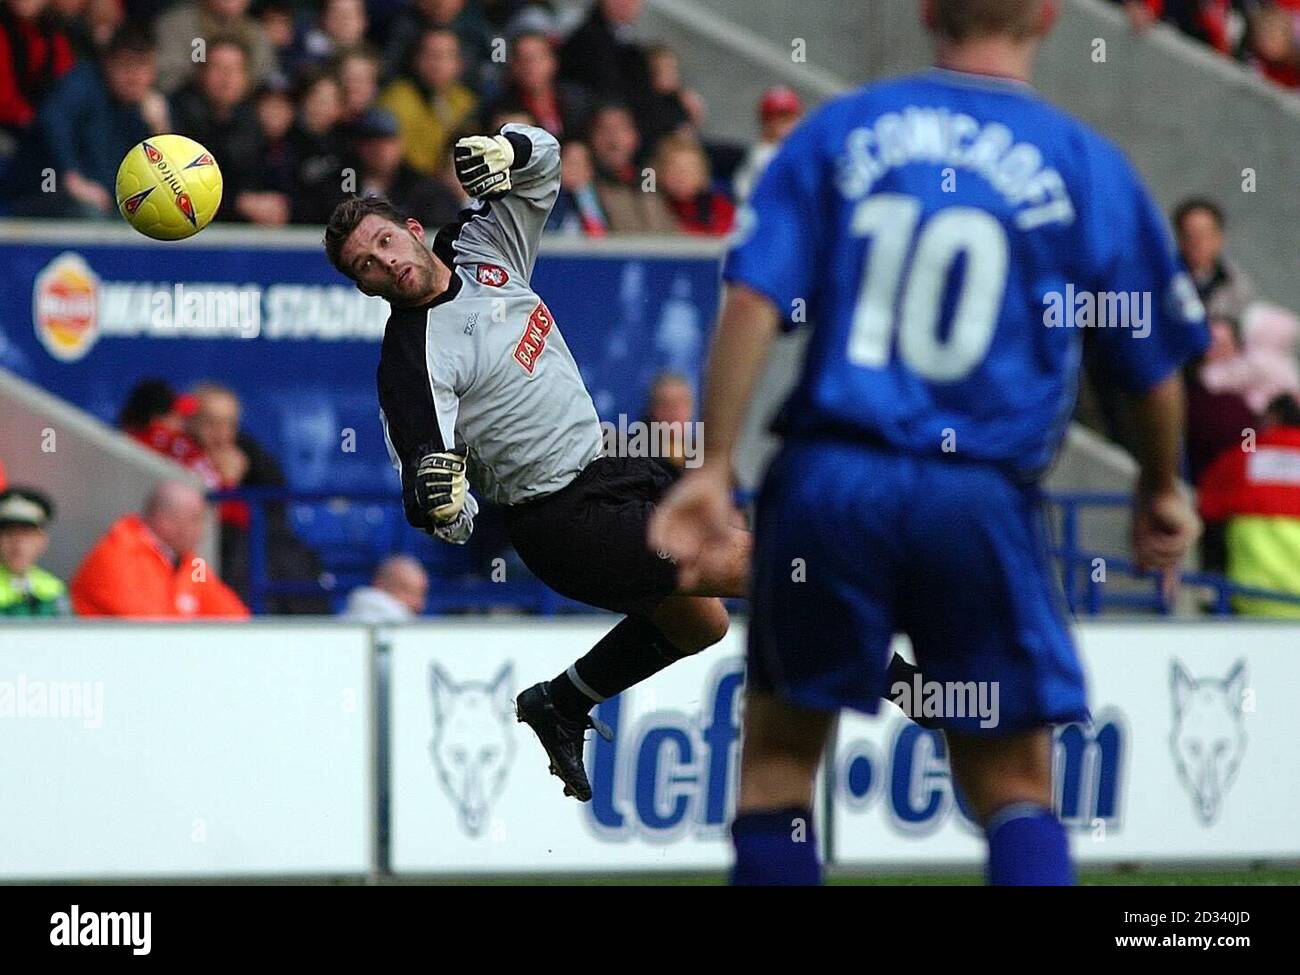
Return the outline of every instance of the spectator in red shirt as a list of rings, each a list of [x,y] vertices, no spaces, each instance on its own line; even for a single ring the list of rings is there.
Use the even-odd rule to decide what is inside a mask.
[[[198,401],[193,395],[178,395],[166,381],[159,379],[144,379],[133,388],[118,417],[118,426],[132,438],[195,472],[211,490],[222,487],[220,475],[202,447],[184,431],[185,421],[198,410]]]
[[[526,112],[543,128],[562,140],[581,132],[586,124],[591,107],[590,95],[581,85],[567,82],[557,82],[558,59],[548,38],[542,33],[529,32],[516,35],[511,44],[509,63],[509,78],[504,92],[491,107],[491,114],[506,112]]]
[[[672,135],[661,142],[656,157],[659,187],[666,196],[670,209],[676,218],[680,230],[693,235],[723,236],[731,232],[734,223],[735,205],[721,192],[712,186],[708,160],[702,148],[694,140]]]
[[[1250,18],[1250,50],[1260,71],[1274,82],[1289,88],[1300,88],[1300,6],[1292,2],[1286,10],[1282,4],[1270,4],[1256,11]]]
[[[0,126],[15,135],[30,126],[42,99],[52,86],[70,70],[76,59],[67,36],[50,12],[48,0],[0,0]]]
[[[1269,404],[1261,431],[1253,443],[1241,442],[1225,450],[1208,468],[1198,486],[1200,510],[1208,525],[1223,525],[1226,542],[1226,571],[1231,580],[1243,586],[1300,595],[1300,404],[1290,395],[1281,395]],[[1254,615],[1300,617],[1300,605],[1238,595],[1233,602],[1238,612]]]
[[[1144,30],[1160,19],[1172,24],[1184,33],[1210,45],[1220,52],[1229,56],[1232,52],[1232,40],[1228,25],[1228,15],[1232,5],[1231,0],[1123,0],[1134,29]]]

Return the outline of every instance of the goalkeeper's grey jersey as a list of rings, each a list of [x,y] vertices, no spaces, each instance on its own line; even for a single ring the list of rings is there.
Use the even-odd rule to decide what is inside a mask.
[[[559,145],[551,135],[539,128],[510,124],[501,131],[525,136],[532,148],[521,166],[518,150],[509,194],[477,203],[437,235],[433,251],[453,269],[449,289],[427,307],[394,310],[387,323],[378,374],[380,406],[390,457],[402,478],[409,516],[416,525],[425,521],[413,504],[412,475],[421,455],[435,450],[468,449],[471,490],[498,503],[513,504],[550,494],[562,488],[603,451],[598,416],[572,356],[545,302],[531,288],[529,282],[544,224],[560,187]]]

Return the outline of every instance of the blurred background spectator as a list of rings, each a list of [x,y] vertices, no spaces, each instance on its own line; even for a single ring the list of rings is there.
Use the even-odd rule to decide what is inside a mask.
[[[467,76],[477,82],[480,69],[490,56],[491,31],[475,7],[462,0],[415,0],[394,19],[388,30],[388,40],[384,50],[384,73],[386,78],[392,78],[407,70],[426,34],[433,30],[449,30],[458,40],[458,61],[462,62]]]
[[[697,92],[684,86],[681,75],[679,58],[672,49],[664,45],[653,45],[646,50],[651,79],[651,92],[648,102],[648,117],[642,128],[643,137],[653,143],[670,134],[696,135],[704,120],[705,108],[703,100]]]
[[[1134,29],[1141,32],[1162,21],[1226,56],[1245,60],[1270,81],[1289,88],[1300,86],[1300,0],[1111,0],[1124,7]]]
[[[781,144],[803,117],[804,107],[801,98],[792,90],[783,86],[769,88],[762,94],[758,109],[760,128],[760,138],[746,153],[732,180],[733,194],[736,202],[745,202]]]
[[[666,458],[677,467],[684,467],[687,460],[683,436],[687,425],[695,421],[695,396],[692,384],[685,376],[677,373],[665,372],[656,377],[649,392],[646,419],[647,423],[667,424],[669,452]]]
[[[447,157],[449,145],[462,126],[468,122],[477,106],[476,96],[460,81],[463,65],[458,37],[454,31],[444,28],[432,28],[420,34],[413,46],[407,72],[389,84],[379,97],[379,104],[393,113],[401,128],[406,162],[417,171],[431,176],[436,175]]]
[[[635,24],[642,12],[642,0],[595,0],[586,18],[570,35],[560,50],[561,77],[581,84],[601,98],[623,102],[632,111],[636,124],[651,138],[653,134],[663,134],[662,121],[657,114],[657,105],[646,50],[636,40]]]
[[[416,559],[406,555],[396,555],[385,559],[377,568],[370,585],[356,588],[349,595],[341,616],[350,621],[375,624],[404,622],[416,618],[423,612],[427,599],[429,581],[425,569]]]
[[[105,49],[101,61],[83,60],[64,76],[46,98],[11,162],[6,181],[9,211],[16,215],[58,217],[104,217],[117,215],[114,193],[117,170],[126,151],[148,135],[168,129],[167,106],[154,87],[156,77],[154,47],[150,36],[133,26],[119,28]]]
[[[1259,71],[1273,82],[1289,88],[1300,88],[1300,3],[1295,0],[1284,0],[1284,2],[1258,4],[1252,11],[1249,21],[1249,37],[1248,54]]]
[[[349,124],[355,122],[374,104],[379,92],[380,60],[377,51],[369,44],[360,44],[340,52],[335,62],[334,71],[342,87],[343,101],[343,121]]]
[[[268,189],[262,166],[263,147],[257,114],[251,98],[248,48],[235,37],[227,36],[211,39],[207,45],[207,58],[191,81],[172,98],[172,117],[178,131],[198,140],[219,160],[225,182],[219,216],[228,220],[244,220],[261,224],[284,224],[290,220],[290,198]]]
[[[289,63],[297,36],[294,15],[294,5],[287,0],[259,0],[250,7],[250,15],[255,19],[271,46],[276,68],[271,74],[278,73],[283,74],[283,66]]]
[[[1231,0],[1122,0],[1134,29],[1144,30],[1154,23],[1161,20],[1168,22],[1184,33],[1213,47],[1225,55],[1233,51],[1234,40],[1230,25]]]
[[[0,126],[12,137],[22,133],[33,123],[40,103],[56,82],[71,70],[75,57],[68,35],[47,0],[0,0]]]
[[[675,218],[660,195],[647,187],[646,176],[638,165],[641,140],[631,111],[623,104],[609,103],[597,109],[592,118],[589,140],[596,171],[596,187],[601,206],[607,216],[609,228],[613,233],[671,233],[678,229]]]
[[[1201,379],[1212,392],[1233,392],[1240,396],[1254,415],[1261,415],[1269,404],[1279,395],[1287,393],[1300,395],[1300,375],[1297,370],[1296,347],[1300,321],[1286,309],[1263,303],[1255,303],[1247,309],[1241,324],[1241,342],[1239,354],[1207,362],[1201,370]]]
[[[1225,318],[1239,321],[1255,295],[1254,283],[1225,253],[1225,236],[1226,222],[1222,209],[1213,201],[1203,198],[1192,198],[1181,203],[1174,211],[1173,222],[1180,252],[1191,274],[1198,293],[1210,318]]]
[[[362,43],[366,35],[368,24],[365,0],[323,0],[319,16],[315,21],[309,21],[298,36],[294,45],[280,59],[282,68],[297,73],[324,66],[339,53]]]
[[[1300,403],[1291,395],[1282,395],[1268,405],[1262,428],[1251,451],[1239,444],[1224,451],[1208,469],[1199,486],[1200,510],[1207,523],[1224,523],[1226,542],[1226,571],[1229,579],[1238,585],[1300,595]],[[1242,614],[1300,618],[1300,605],[1238,595],[1234,600],[1236,610]]]
[[[140,514],[130,513],[117,520],[89,552],[70,583],[71,602],[77,615],[149,618],[182,618],[205,617],[244,618],[250,614],[239,598],[194,551],[204,535],[207,505],[201,492],[181,482],[163,482],[150,493]]]
[[[280,195],[287,200],[293,195],[297,173],[297,153],[292,137],[296,114],[295,104],[284,78],[274,77],[258,89],[253,99],[258,124],[261,146],[261,165],[259,182],[267,192]]]
[[[609,222],[600,201],[595,182],[595,174],[590,151],[586,144],[576,139],[563,143],[561,150],[562,170],[560,191],[546,225],[546,231],[591,237],[604,237],[609,231]]]
[[[735,209],[729,198],[712,184],[708,158],[698,142],[689,137],[676,135],[664,139],[659,145],[655,165],[658,176],[658,185],[681,231],[695,235],[721,236],[730,232],[734,223]]]
[[[249,0],[186,0],[161,15],[155,25],[159,44],[158,67],[160,89],[169,95],[182,88],[212,55],[213,39],[221,37],[233,39],[246,54],[246,86],[251,89],[266,79],[276,67],[276,52],[269,38],[258,22],[248,15]]]
[[[293,189],[291,195],[291,220],[296,223],[324,224],[337,203],[344,199],[343,174],[345,145],[340,129],[343,110],[342,88],[336,76],[314,69],[305,75],[300,85],[296,123],[290,133],[294,170]]]
[[[353,128],[355,151],[357,159],[357,191],[362,196],[373,194],[385,196],[400,212],[417,219],[428,228],[436,228],[455,220],[461,205],[460,199],[440,180],[421,174],[404,161],[399,125],[392,113],[380,108],[371,108]]]
[[[0,488],[0,617],[47,617],[69,615],[70,609],[65,583],[37,564],[45,553],[49,543],[48,529],[54,510],[51,501],[42,492],[16,487]]]
[[[1242,388],[1225,380],[1223,364],[1239,362],[1243,357],[1240,325],[1231,319],[1215,318],[1210,320],[1211,344],[1204,356],[1187,371],[1187,454],[1189,479],[1195,484],[1209,464],[1225,449],[1240,445],[1245,430],[1254,427],[1258,420],[1258,415],[1247,402]]]
[[[550,40],[542,33],[530,32],[517,35],[511,42],[507,81],[503,92],[491,105],[491,113],[527,113],[538,125],[562,140],[567,137],[580,135],[584,130],[591,107],[591,94],[578,83],[557,81],[558,61]]]
[[[252,488],[284,488],[287,483],[278,461],[255,439],[241,429],[242,404],[234,390],[215,382],[203,382],[193,388],[196,407],[185,423],[188,433],[209,458],[220,479],[219,489]],[[290,527],[285,507],[282,503],[266,504],[266,572],[269,580],[316,583],[322,571],[318,557],[298,539]],[[248,599],[251,569],[250,537],[252,508],[243,501],[225,501],[219,506],[221,566],[228,583],[244,599]],[[268,602],[269,612],[285,614],[328,613],[328,601],[320,596],[277,596]]]
[[[76,59],[94,59],[107,44],[114,33],[124,22],[124,10],[119,0],[51,0],[51,7],[71,45]]]
[[[211,489],[219,489],[222,485],[221,477],[204,449],[184,431],[186,422],[198,410],[198,399],[192,395],[178,395],[168,382],[160,379],[145,379],[135,385],[118,415],[118,426],[135,440],[190,469]]]

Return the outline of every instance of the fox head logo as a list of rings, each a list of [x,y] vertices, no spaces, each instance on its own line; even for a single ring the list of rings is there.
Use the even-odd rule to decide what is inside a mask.
[[[1224,678],[1193,678],[1179,661],[1173,661],[1171,672],[1173,722],[1170,743],[1179,779],[1191,796],[1195,812],[1203,825],[1210,825],[1218,816],[1224,797],[1237,775],[1247,742],[1243,705],[1246,688],[1246,664],[1240,659]]]
[[[512,664],[506,663],[491,681],[469,681],[457,684],[436,663],[431,667],[430,674],[433,720],[433,735],[430,746],[433,763],[440,784],[457,809],[463,827],[470,836],[480,836],[486,827],[490,805],[502,791],[514,754],[514,713]]]

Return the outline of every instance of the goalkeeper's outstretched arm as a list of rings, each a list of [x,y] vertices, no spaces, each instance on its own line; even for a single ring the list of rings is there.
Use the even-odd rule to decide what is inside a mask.
[[[553,136],[541,128],[511,123],[504,126],[498,134],[459,139],[453,151],[457,176],[467,193],[479,200],[457,237],[457,250],[471,259],[502,264],[527,279],[531,274],[544,226],[560,189],[560,146]]]

